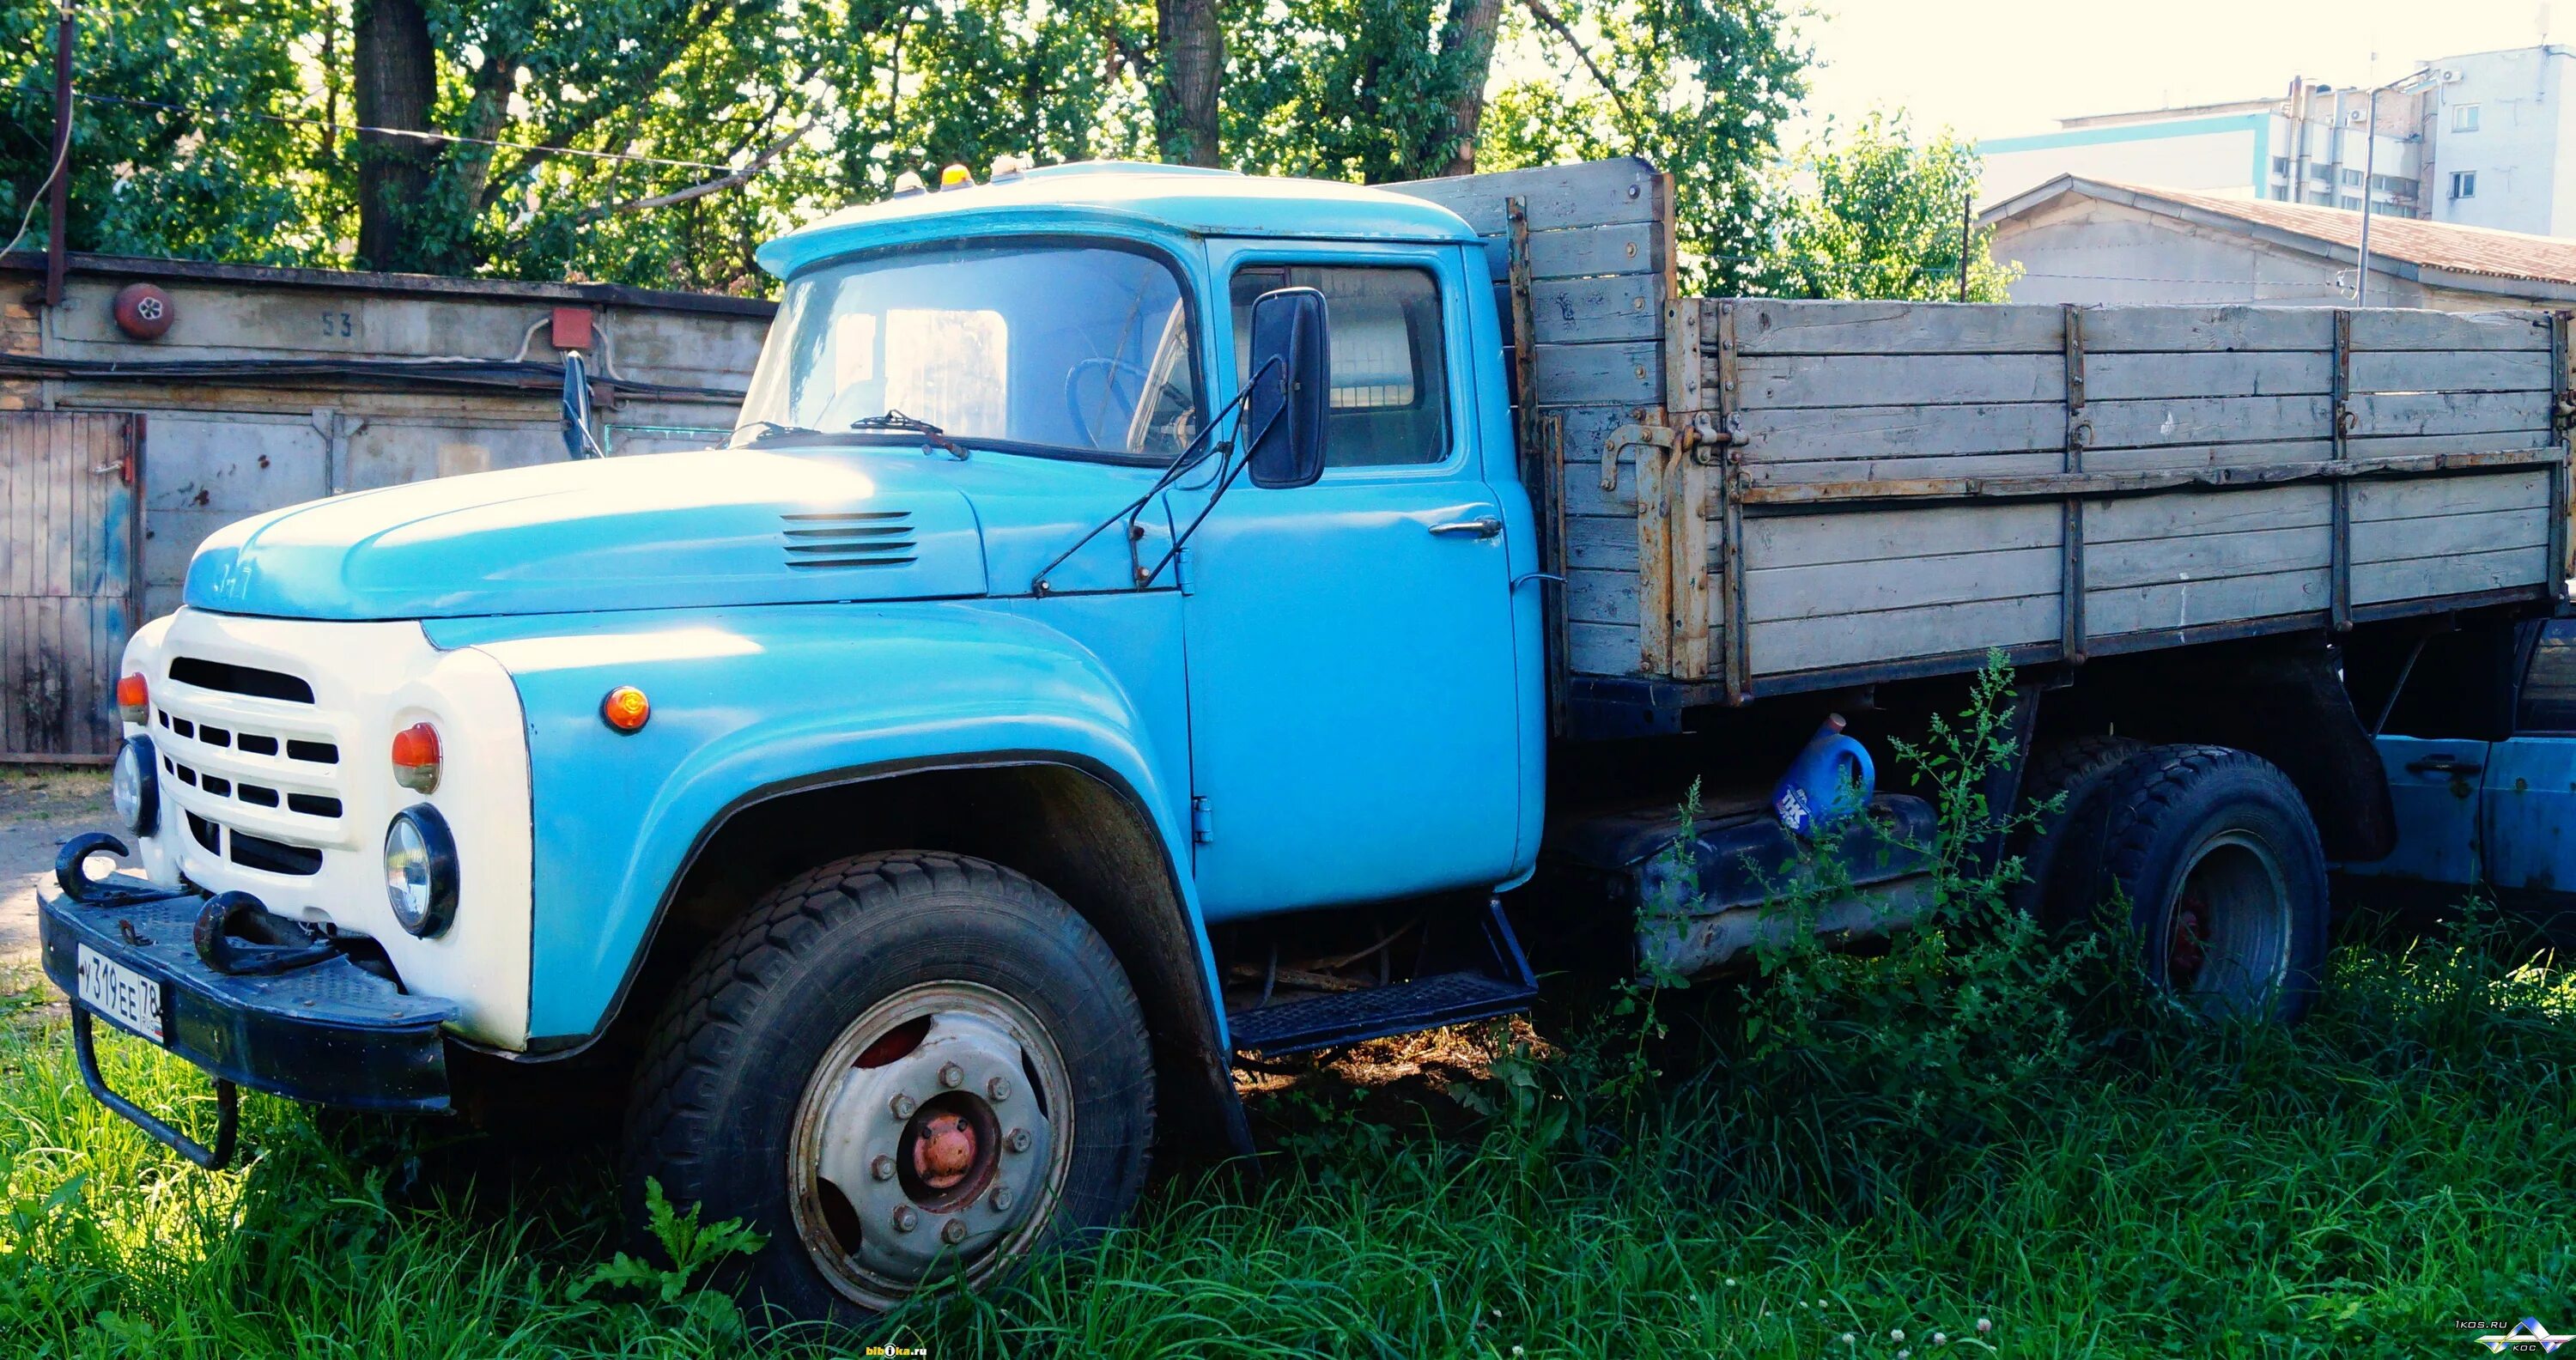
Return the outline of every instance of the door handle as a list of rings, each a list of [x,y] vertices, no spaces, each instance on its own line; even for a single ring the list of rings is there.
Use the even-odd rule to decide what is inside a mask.
[[[2482,764],[2462,761],[2449,755],[2434,755],[2409,762],[2405,767],[2411,773],[2422,775],[2438,774],[2449,776],[2464,776],[2478,774],[2482,769]]]
[[[1429,532],[1435,535],[1451,535],[1466,534],[1481,539],[1491,539],[1500,535],[1504,527],[1502,519],[1494,516],[1482,516],[1475,519],[1440,523],[1429,526]]]

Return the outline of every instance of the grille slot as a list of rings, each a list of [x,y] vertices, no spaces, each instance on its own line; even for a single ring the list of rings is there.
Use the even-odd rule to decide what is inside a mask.
[[[336,764],[339,753],[334,743],[299,740],[289,740],[285,746],[289,759],[326,764]]]
[[[322,852],[317,849],[291,845],[231,829],[229,835],[231,861],[247,867],[285,875],[306,876],[317,874],[322,866]]]
[[[791,569],[847,568],[906,565],[917,560],[917,544],[909,511],[871,511],[791,514],[782,515],[785,561]]]
[[[194,657],[178,657],[171,661],[168,674],[172,680],[198,688],[311,705],[316,700],[309,683],[298,677],[281,672]]]

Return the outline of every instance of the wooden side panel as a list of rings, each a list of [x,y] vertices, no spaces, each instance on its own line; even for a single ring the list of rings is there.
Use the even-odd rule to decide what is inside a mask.
[[[0,413],[0,604],[0,679],[5,679],[7,702],[0,716],[0,753],[15,758],[102,759],[113,752],[118,733],[112,714],[114,670],[133,624],[134,502],[125,478],[133,418],[118,414],[34,411]]]
[[[2549,477],[2544,469],[2508,473],[2360,483],[2351,490],[2354,544],[2353,599],[2358,605],[2415,597],[2470,593],[2545,582],[2548,573]]]
[[[1751,668],[1758,675],[2023,645],[2056,635],[2063,523],[2052,504],[1954,505],[1750,518],[1745,523],[1747,646]]]
[[[2320,483],[2103,500],[2085,504],[2087,634],[2097,638],[2161,629],[2181,629],[2324,609],[2330,602],[2332,493]]]

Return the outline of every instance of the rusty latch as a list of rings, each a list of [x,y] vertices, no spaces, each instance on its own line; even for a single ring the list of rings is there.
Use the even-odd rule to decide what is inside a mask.
[[[1655,447],[1670,450],[1678,447],[1681,432],[1660,423],[1660,413],[1640,413],[1640,421],[1612,429],[1605,442],[1601,463],[1600,487],[1605,492],[1615,492],[1618,484],[1618,458],[1629,448]]]

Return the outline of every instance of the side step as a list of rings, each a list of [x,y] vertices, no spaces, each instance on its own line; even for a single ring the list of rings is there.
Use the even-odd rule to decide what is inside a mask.
[[[1239,1051],[1284,1055],[1511,1014],[1525,1010],[1537,994],[1537,984],[1497,900],[1489,903],[1480,923],[1478,958],[1469,959],[1466,967],[1363,990],[1307,997],[1227,1014],[1232,1045]]]

